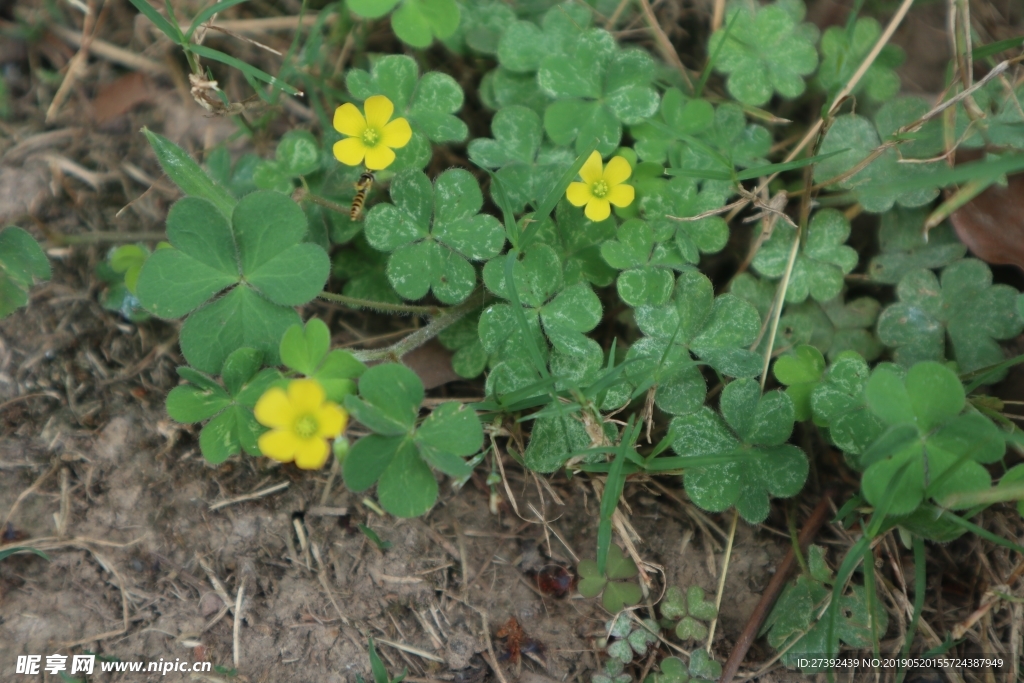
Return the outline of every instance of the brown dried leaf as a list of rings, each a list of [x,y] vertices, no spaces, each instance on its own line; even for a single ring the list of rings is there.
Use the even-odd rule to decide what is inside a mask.
[[[1007,187],[993,185],[956,212],[951,215],[951,221],[961,241],[979,258],[993,264],[1013,264],[1024,270],[1024,174],[1008,177]]]

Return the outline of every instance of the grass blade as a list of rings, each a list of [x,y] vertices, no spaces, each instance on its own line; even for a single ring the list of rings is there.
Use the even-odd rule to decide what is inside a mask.
[[[238,69],[247,75],[264,82],[292,96],[301,95],[301,92],[277,78],[245,62],[214,49],[199,45],[189,45],[187,49],[200,56],[223,63]]]
[[[163,33],[172,41],[184,47],[188,43],[184,36],[179,27],[166,19],[145,0],[130,0],[130,2],[158,28]]]
[[[184,35],[186,40],[190,40],[195,31],[204,23],[218,13],[229,8],[248,1],[249,0],[224,0],[207,8],[201,12],[195,17]]]

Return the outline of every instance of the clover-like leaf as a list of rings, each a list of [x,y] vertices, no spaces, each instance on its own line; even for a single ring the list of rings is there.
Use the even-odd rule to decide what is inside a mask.
[[[705,593],[703,589],[697,585],[693,585],[688,588],[686,598],[688,614],[697,619],[709,621],[717,617],[718,614],[713,602],[705,599]]]
[[[665,244],[655,242],[656,236],[650,225],[639,219],[627,220],[619,227],[617,240],[605,242],[601,247],[601,255],[610,266],[622,270],[617,281],[618,292],[623,301],[634,307],[643,305],[658,306],[666,304],[671,296],[675,282],[671,266],[682,267],[684,263],[671,241],[666,248]],[[672,237],[672,231],[662,237]]]
[[[766,158],[772,146],[772,136],[764,126],[748,123],[743,109],[736,103],[726,102],[716,107],[712,126],[696,136],[704,145],[685,144],[669,149],[669,160],[672,166],[693,171],[704,170],[719,172],[732,172],[733,168],[746,168],[768,164]]]
[[[490,123],[495,138],[478,138],[471,141],[468,147],[469,156],[474,163],[487,168],[498,169],[497,176],[515,213],[521,213],[527,203],[538,204],[549,192],[576,159],[567,149],[549,148],[542,149],[543,131],[540,116],[531,109],[519,104],[502,108]]]
[[[677,88],[671,88],[665,92],[660,105],[658,116],[651,121],[638,124],[630,127],[630,132],[636,141],[634,148],[639,158],[647,161],[664,164],[670,159],[670,155],[683,145],[685,136],[696,135],[708,129],[714,124],[715,110],[707,100],[690,98]]]
[[[974,259],[965,259],[946,266],[939,279],[928,269],[913,270],[904,276],[896,289],[900,302],[883,309],[878,321],[878,335],[883,344],[895,348],[895,359],[906,367],[922,360],[942,360],[945,356],[945,340],[948,335],[953,354],[963,372],[969,372],[1003,361],[1004,353],[996,340],[1014,338],[1024,327],[1024,322],[1015,310],[1017,291],[1008,285],[993,285],[991,271],[984,262]]]
[[[178,374],[190,383],[180,385],[171,390],[166,399],[167,414],[177,422],[191,423],[209,420],[203,427],[200,434],[200,449],[205,459],[212,464],[218,464],[243,451],[253,456],[261,455],[256,441],[265,429],[255,419],[253,409],[259,397],[272,386],[281,381],[282,376],[275,368],[262,369],[263,354],[255,349],[242,347],[236,350],[227,357],[221,369],[223,387],[212,378],[188,366],[178,367]]]
[[[51,276],[51,270],[46,255],[40,246],[30,234],[21,228],[10,226],[0,231],[0,318],[6,317],[18,308],[28,303],[28,290],[35,280],[48,280]]]
[[[397,304],[403,300],[395,291],[386,276],[386,267],[389,255],[376,250],[367,244],[364,236],[360,235],[347,248],[338,250],[333,257],[332,275],[339,280],[345,281],[341,292],[347,296],[368,301]]]
[[[940,499],[951,494],[986,489],[990,486],[990,477],[983,465],[1000,459],[1005,451],[1005,443],[998,429],[986,418],[975,412],[960,414],[966,404],[964,390],[955,372],[938,363],[927,361],[916,364],[907,371],[905,380],[891,368],[883,366],[876,368],[865,387],[865,396],[869,409],[890,428],[870,449],[861,455],[861,464],[866,468],[862,480],[862,491],[867,501],[892,516],[910,514],[926,498]]]
[[[657,384],[655,403],[669,414],[680,415],[695,411],[703,404],[706,393],[706,384],[693,359],[693,355],[723,374],[734,377],[753,376],[760,371],[760,358],[747,349],[760,332],[760,320],[753,306],[731,293],[714,297],[712,284],[704,275],[694,269],[687,268],[679,274],[671,303],[661,307],[643,306],[636,309],[637,324],[647,336],[634,343],[626,356],[632,363],[625,371],[628,378],[635,383],[651,381]]]
[[[642,619],[642,625],[632,631],[627,638],[629,645],[636,654],[641,656],[646,655],[649,647],[658,641],[658,633],[660,629],[657,623],[651,619]]]
[[[895,203],[908,208],[923,206],[931,202],[938,194],[937,187],[911,190],[893,190],[888,187],[904,180],[933,174],[941,168],[941,161],[925,163],[900,163],[896,149],[885,149],[863,168],[856,170],[870,155],[875,155],[881,144],[880,132],[870,120],[855,114],[836,116],[819,149],[821,155],[836,153],[814,165],[814,180],[819,183],[834,181],[836,187],[854,191],[865,210],[875,213],[882,213],[892,208]],[[895,130],[884,133],[889,136]],[[912,119],[901,123],[911,123]]]
[[[805,87],[804,78],[814,72],[818,62],[818,56],[814,45],[818,37],[818,30],[813,25],[800,22],[805,12],[803,2],[796,0],[792,2],[778,2],[763,6],[738,4],[728,11],[723,27],[713,34],[708,44],[708,54],[717,56],[715,69],[728,75],[727,89],[738,101],[757,107],[768,102],[774,91],[787,98],[793,98],[803,94]]]
[[[712,659],[705,649],[697,648],[692,652],[688,669],[692,677],[695,677],[692,683],[702,683],[706,680],[716,680],[722,675],[722,668],[721,664]]]
[[[655,63],[647,52],[637,49],[619,50],[612,35],[603,29],[586,29],[570,39],[566,52],[571,58],[559,53],[550,53],[541,61],[537,77],[540,89],[558,100],[547,107],[544,116],[544,128],[551,140],[559,145],[567,145],[575,141],[575,152],[581,155],[596,138],[600,154],[608,155],[618,146],[622,133],[622,124],[638,124],[655,113],[660,105],[657,93],[650,84],[655,74]]]
[[[847,27],[834,26],[826,29],[821,38],[821,64],[818,70],[817,81],[830,98],[835,96],[851,79],[857,69],[874,46],[881,33],[880,24],[872,17],[861,17]],[[902,49],[892,44],[886,44],[863,75],[852,94],[865,93],[870,100],[881,103],[891,99],[899,92],[900,80],[894,69],[903,63],[905,56]]]
[[[675,235],[675,244],[684,263],[698,263],[702,253],[717,253],[727,244],[729,232],[723,217],[711,216],[692,221],[680,221],[676,219],[696,216],[723,206],[732,191],[728,183],[716,181],[706,181],[700,184],[694,179],[686,177],[676,177],[662,183],[659,189],[651,191],[640,199],[640,210],[658,236],[666,233]]]
[[[369,72],[354,68],[346,74],[346,86],[355,99],[364,100],[374,95],[385,95],[394,103],[394,116],[407,118],[413,131],[413,136],[409,144],[396,150],[396,159],[390,170],[398,171],[424,168],[431,158],[429,142],[462,142],[468,135],[468,129],[463,121],[454,115],[463,105],[464,95],[461,87],[451,76],[438,72],[429,72],[420,77],[418,64],[410,57],[403,55],[387,55],[377,59]],[[437,0],[447,2],[454,4],[454,0]]]
[[[625,640],[618,640],[608,645],[606,650],[609,656],[614,658],[626,664],[631,662],[634,654],[629,642]]]
[[[812,390],[811,403],[813,418],[816,424],[828,427],[831,440],[850,457],[859,455],[866,450],[884,430],[884,422],[868,409],[864,395],[864,388],[871,372],[864,359],[853,351],[847,351],[839,355],[828,369],[824,379]],[[854,466],[862,469],[854,457]]]
[[[181,349],[191,365],[207,373],[218,372],[229,353],[245,345],[262,351],[270,364],[278,363],[278,343],[285,330],[299,318],[291,307],[307,303],[323,288],[331,265],[322,247],[301,241],[307,232],[307,220],[301,209],[284,194],[260,190],[246,196],[235,206],[230,225],[205,198],[186,197],[175,204],[168,216],[167,235],[173,248],[156,250],[140,270],[137,287],[139,300],[149,310],[162,318],[176,318],[191,313],[181,331]],[[216,293],[233,286],[227,294],[211,300]]]
[[[804,301],[809,295],[819,301],[827,301],[836,297],[842,290],[844,276],[857,265],[858,255],[854,249],[845,245],[850,233],[850,224],[841,212],[833,209],[817,211],[811,221],[792,269],[786,293],[786,302],[797,303]],[[762,245],[753,261],[754,268],[763,275],[772,278],[779,278],[785,273],[796,230],[781,220],[775,227],[770,238]]]
[[[617,270],[609,265],[600,254],[603,243],[616,237],[617,232],[615,219],[611,217],[598,223],[591,222],[583,212],[576,209],[564,198],[556,208],[554,221],[549,217],[542,220],[537,228],[536,240],[549,246],[554,250],[562,264],[564,285],[571,285],[586,281],[598,287],[607,286],[615,280]]]
[[[459,23],[459,7],[454,0],[350,0],[347,8],[362,18],[378,18],[390,12],[401,2],[391,17],[392,28],[398,38],[412,47],[421,48],[429,47],[435,37],[445,39],[454,33]]]
[[[929,213],[928,208],[908,209],[896,207],[882,215],[878,238],[881,253],[871,259],[867,271],[871,279],[881,283],[895,285],[908,273],[921,268],[936,269],[946,266],[963,257],[967,250],[957,237],[950,223],[945,222],[925,233],[924,225]]]
[[[481,54],[496,55],[501,37],[507,28],[516,21],[516,15],[513,9],[499,0],[457,0],[461,20],[455,33],[445,39],[445,44],[455,52],[463,52],[465,46]]]
[[[676,657],[667,657],[662,659],[659,665],[661,672],[652,674],[646,679],[644,683],[689,683],[689,677],[684,662],[680,659]]]
[[[832,590],[828,586],[803,573],[784,590],[765,625],[769,643],[777,649],[788,648],[782,659],[786,665],[795,668],[799,666],[805,673],[824,671],[822,667],[812,665],[812,656],[837,656],[839,651],[829,652],[828,646],[829,620],[828,616],[814,621]],[[831,608],[839,610],[835,634],[839,641],[855,648],[868,648],[874,641],[873,633],[884,633],[888,623],[886,610],[877,607],[879,601],[875,599],[877,623],[872,624],[872,615],[868,607],[866,590],[861,586],[851,586],[850,590],[840,598],[839,605]]]
[[[792,354],[783,355],[776,360],[773,371],[777,380],[787,386],[786,392],[793,402],[796,421],[806,421],[811,415],[811,394],[821,381],[825,368],[825,360],[820,351],[810,345],[803,345],[796,348]]]
[[[459,403],[440,404],[417,428],[416,419],[425,393],[422,383],[416,374],[402,365],[389,363],[375,366],[365,371],[359,381],[359,398],[349,395],[345,400],[345,406],[353,417],[375,433],[360,439],[350,450],[343,463],[343,474],[347,488],[358,493],[377,483],[378,499],[385,510],[399,517],[415,517],[426,513],[436,501],[438,488],[431,466],[453,477],[467,477],[473,470],[463,458],[479,451],[484,436],[476,412]]]
[[[483,200],[478,184],[471,174],[461,169],[451,169],[441,174],[433,185],[425,175],[416,171],[404,172],[395,177],[390,190],[393,202],[375,205],[366,218],[365,234],[370,245],[379,250],[392,252],[387,268],[388,279],[397,292],[406,299],[420,299],[430,291],[441,301],[452,304],[463,302],[476,286],[476,274],[469,261],[495,257],[504,244],[504,231],[495,217],[479,213]]]
[[[543,60],[549,56],[567,54],[571,43],[581,32],[590,26],[592,19],[590,10],[573,2],[564,2],[549,9],[544,16],[540,26],[531,21],[518,21],[509,26],[499,42],[497,55],[502,67],[512,72],[523,73],[533,73],[539,69]]]
[[[617,615],[624,607],[636,604],[642,597],[641,589],[633,582],[625,582],[637,575],[638,570],[632,559],[624,555],[617,545],[611,544],[608,550],[605,575],[600,574],[596,561],[590,560],[581,561],[577,569],[580,579],[577,588],[584,597],[595,597],[603,592],[603,606],[610,612]]]
[[[744,519],[752,523],[763,521],[769,512],[769,496],[786,497],[794,495],[802,488],[808,469],[806,457],[799,448],[785,443],[791,432],[795,415],[792,402],[784,393],[776,391],[761,396],[757,382],[751,379],[738,379],[729,384],[722,393],[721,403],[722,417],[705,406],[691,413],[673,418],[671,428],[677,436],[671,448],[683,458],[696,456],[720,458],[721,463],[685,468],[684,483],[687,493],[696,504],[709,511],[722,511],[734,505]]]

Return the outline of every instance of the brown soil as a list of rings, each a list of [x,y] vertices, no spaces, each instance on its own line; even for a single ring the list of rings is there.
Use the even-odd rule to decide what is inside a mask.
[[[92,272],[109,245],[63,247],[59,236],[158,231],[175,193],[136,131],[147,124],[196,152],[209,148],[235,131],[229,120],[208,117],[188,96],[179,72],[142,78],[145,97],[99,96],[123,71],[103,59],[92,59],[51,126],[41,124],[54,88],[28,77],[27,63],[60,70],[77,50],[52,33],[44,41],[0,44],[0,62],[16,64],[14,117],[0,127],[0,224],[18,223],[49,246],[54,280],[33,289],[29,306],[0,323],[0,514],[6,541],[24,537],[51,558],[19,555],[0,563],[0,678],[11,681],[17,655],[92,653],[122,661],[210,661],[217,669],[206,675],[115,674],[94,679],[120,681],[172,680],[347,683],[370,676],[367,642],[373,637],[392,676],[406,666],[412,683],[588,681],[603,662],[596,643],[609,616],[596,600],[542,594],[532,577],[537,569],[593,556],[598,510],[594,491],[585,477],[553,476],[548,487],[506,459],[507,478],[519,513],[501,490],[498,514],[489,512],[489,490],[475,480],[457,493],[443,480],[441,500],[422,521],[380,517],[345,489],[335,472],[308,473],[245,457],[212,469],[199,454],[196,430],[171,423],[162,405],[179,365],[175,325],[156,321],[133,325],[97,304],[102,287]],[[624,498],[652,581],[648,605],[668,586],[700,585],[713,597],[724,558],[724,536],[696,524],[676,478],[664,480],[672,495],[650,482],[629,482]],[[765,526],[754,528],[739,522],[712,653],[724,662],[789,545],[783,504]],[[978,606],[987,575],[1009,576],[1018,558],[986,543],[965,541],[929,550],[930,597],[925,616],[943,634]],[[375,334],[409,325],[407,320],[371,323],[367,315],[317,304],[303,312],[330,320],[337,345],[358,341],[352,330]],[[136,42],[128,3],[120,3],[107,15],[103,39],[165,62],[149,40]],[[517,664],[496,632],[513,616],[541,649]],[[1021,517],[995,511],[984,522],[1006,537],[1021,537]],[[760,641],[747,656],[750,672],[775,654]],[[776,667],[758,679],[766,683],[802,680],[800,675]],[[382,551],[356,528],[364,523],[392,546]],[[908,78],[910,90],[935,90],[933,75]],[[816,501],[812,495],[787,511],[801,521]],[[440,389],[454,394],[479,395],[481,387],[462,383]],[[825,529],[818,541],[846,545],[848,538]],[[308,125],[300,109],[282,113],[290,125]],[[935,5],[910,18],[935,26]],[[1004,627],[1012,611],[1003,607],[987,624]],[[639,677],[657,659],[640,659],[632,672]],[[269,156],[271,140],[258,138],[256,151]],[[731,515],[711,516],[717,527],[728,528]],[[914,576],[905,552],[898,551],[907,577]],[[879,555],[879,571],[890,572],[887,555]],[[241,501],[235,499],[277,487],[272,493]],[[81,18],[69,10],[69,25]]]

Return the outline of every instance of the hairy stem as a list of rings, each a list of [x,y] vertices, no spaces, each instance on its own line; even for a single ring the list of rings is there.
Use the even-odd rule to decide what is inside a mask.
[[[441,316],[451,310],[434,306],[424,306],[390,303],[358,298],[329,292],[323,292],[318,295],[318,298],[356,308],[367,308],[381,312],[428,315],[433,316]]]
[[[461,304],[446,310],[440,315],[434,318],[425,326],[416,330],[392,346],[381,349],[357,350],[351,353],[362,362],[383,360],[388,361],[399,362],[403,356],[421,346],[435,337],[442,331],[481,306],[486,304],[489,297],[479,298],[472,296]]]

